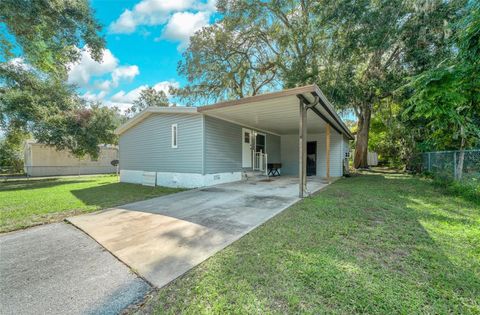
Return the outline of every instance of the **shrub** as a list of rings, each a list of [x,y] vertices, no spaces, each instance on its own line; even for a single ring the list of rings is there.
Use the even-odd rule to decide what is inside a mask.
[[[461,196],[480,205],[480,176],[473,176],[471,177],[466,177],[461,180],[453,180],[442,177],[434,177],[433,182],[435,186],[440,187],[444,189],[448,192],[454,195]]]

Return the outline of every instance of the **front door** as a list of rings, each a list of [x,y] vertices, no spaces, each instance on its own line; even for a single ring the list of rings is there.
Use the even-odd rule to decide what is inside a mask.
[[[317,143],[316,141],[314,142],[307,142],[307,176],[315,176],[316,174],[316,159]]]
[[[242,131],[242,167],[247,168],[251,168],[252,166],[252,139],[253,139],[251,130],[243,128]]]

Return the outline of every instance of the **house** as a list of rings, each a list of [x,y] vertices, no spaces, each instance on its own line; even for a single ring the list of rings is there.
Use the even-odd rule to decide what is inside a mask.
[[[120,177],[122,182],[137,183],[175,187],[198,187],[242,180],[245,173],[255,171],[265,173],[273,167],[279,168],[279,173],[283,176],[299,176],[299,195],[302,197],[306,190],[306,176],[337,177],[343,176],[343,163],[349,152],[348,142],[354,138],[319,88],[315,84],[296,88],[198,107],[149,107],[116,130],[119,137]]]
[[[78,175],[93,174],[112,173],[116,173],[116,167],[112,166],[111,161],[118,159],[118,149],[116,146],[104,145],[100,146],[100,153],[98,159],[93,159],[88,156],[81,158],[75,157],[66,150],[58,150],[54,147],[32,141],[26,141],[24,148],[24,170],[27,176],[46,176],[69,175]]]

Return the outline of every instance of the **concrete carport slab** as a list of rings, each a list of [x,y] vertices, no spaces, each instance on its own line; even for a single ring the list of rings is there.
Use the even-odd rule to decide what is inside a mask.
[[[69,218],[70,222],[91,236],[112,253],[151,283],[157,287],[162,287],[206,259],[299,200],[298,195],[298,178],[278,177],[268,181],[245,181],[192,190],[130,204],[120,207],[90,214]],[[328,185],[320,179],[312,177],[308,182],[310,192],[314,192]]]

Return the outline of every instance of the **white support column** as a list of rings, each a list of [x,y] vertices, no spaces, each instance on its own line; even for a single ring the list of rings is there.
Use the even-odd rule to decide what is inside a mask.
[[[304,104],[303,100],[300,100],[299,112],[300,116],[299,123],[299,197],[303,198],[307,190],[306,175],[306,159],[307,137],[307,125],[306,121],[307,117],[307,109],[306,104]]]

